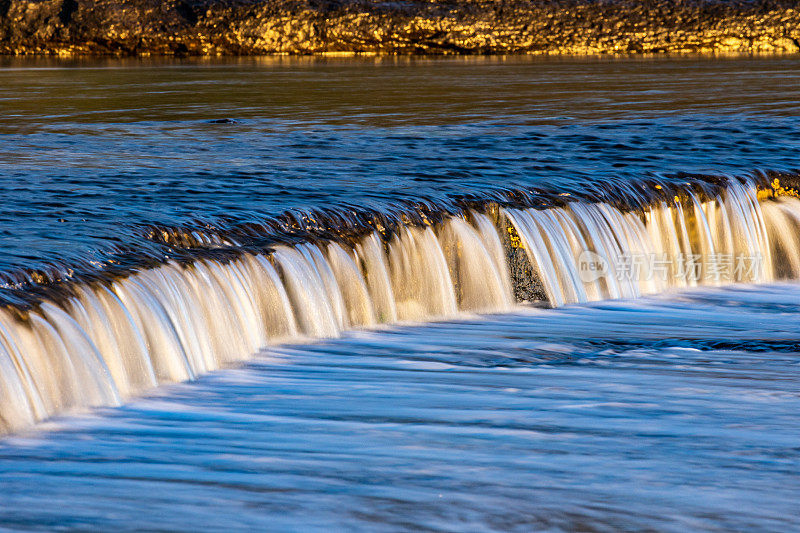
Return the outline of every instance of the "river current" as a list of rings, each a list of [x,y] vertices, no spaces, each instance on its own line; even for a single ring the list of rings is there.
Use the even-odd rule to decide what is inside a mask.
[[[4,280],[0,330],[0,528],[31,530],[177,530],[576,531],[797,531],[800,346],[800,200],[762,173],[792,177],[800,144],[800,58],[473,59],[0,60],[0,272]],[[584,252],[607,267],[624,259],[645,261],[636,272],[586,278]],[[688,278],[682,261],[703,258],[695,279]],[[158,240],[175,227],[194,241]],[[350,219],[325,215],[366,209],[372,214]]]
[[[581,190],[588,182],[639,181],[649,175],[673,175],[679,172],[745,174],[760,170],[797,169],[796,153],[800,146],[800,60],[792,56],[775,59],[548,60],[519,58],[422,59],[384,58],[315,60],[283,58],[191,61],[145,60],[2,60],[0,71],[0,211],[0,273],[57,264],[62,269],[104,259],[110,250],[142,251],[153,246],[142,238],[142,226],[228,227],[238,222],[257,222],[287,210],[352,205],[384,209],[403,200],[429,199],[438,202],[460,194],[483,194],[505,188],[538,186],[562,192]]]

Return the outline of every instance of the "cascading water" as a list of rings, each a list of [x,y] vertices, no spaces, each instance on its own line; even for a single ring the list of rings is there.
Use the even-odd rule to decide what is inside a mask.
[[[799,272],[796,257],[788,264],[773,259],[773,245],[792,253],[793,236],[786,230],[796,224],[800,211],[800,201],[794,198],[782,198],[775,202],[759,202],[755,188],[732,182],[727,189],[725,196],[702,202],[688,190],[688,207],[678,200],[671,205],[662,202],[641,213],[624,213],[608,205],[573,202],[568,207],[543,210],[502,209],[502,215],[518,233],[530,261],[535,266],[549,301],[554,305],[613,298],[632,298],[673,288],[736,282],[765,282],[780,277],[795,277]]]
[[[228,261],[204,259],[185,265],[169,263],[110,282],[82,285],[61,302],[46,301],[26,312],[0,308],[0,430],[8,432],[77,406],[113,405],[157,384],[187,380],[248,356],[269,343],[338,336],[344,329],[455,316],[459,311],[486,312],[507,310],[515,304],[510,273],[513,247],[522,248],[531,270],[551,306],[609,298],[631,298],[676,287],[737,282],[757,282],[800,276],[800,200],[789,197],[760,202],[755,185],[731,182],[723,195],[702,200],[690,192],[671,203],[659,202],[640,212],[624,212],[607,204],[576,202],[543,210],[487,207],[485,211],[469,210],[433,225],[402,225],[388,238],[375,230],[350,244],[336,242],[281,245],[263,254],[242,254]]]

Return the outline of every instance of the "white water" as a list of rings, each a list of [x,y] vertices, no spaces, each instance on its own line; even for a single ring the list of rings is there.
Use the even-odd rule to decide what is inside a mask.
[[[472,212],[466,218],[454,217],[435,227],[405,227],[387,243],[375,232],[351,248],[339,244],[282,246],[268,256],[245,255],[227,263],[205,260],[186,266],[171,264],[137,273],[108,285],[84,286],[64,304],[45,303],[23,320],[6,310],[0,310],[0,430],[7,432],[26,426],[70,408],[114,404],[158,384],[191,379],[231,362],[243,360],[263,346],[286,341],[338,336],[343,330],[399,321],[418,321],[453,316],[462,311],[485,312],[508,310],[515,304],[501,236],[510,226],[534,268],[550,303],[554,306],[610,298],[630,298],[675,287],[743,281],[760,282],[800,276],[800,201],[790,198],[759,203],[754,186],[731,185],[724,199],[658,205],[643,214],[623,213],[608,205],[573,203],[568,207],[543,210],[502,209],[495,215]],[[639,265],[635,273],[587,278],[581,258],[587,250],[609,266],[631,258]],[[685,276],[680,267],[684,258],[699,256],[698,277]]]
[[[742,282],[767,282],[780,277],[795,279],[800,273],[800,259],[796,229],[800,220],[800,201],[791,197],[768,202],[759,202],[755,188],[733,183],[727,190],[726,197],[704,202],[692,196],[688,206],[678,202],[653,206],[645,214],[625,213],[604,204],[571,203],[569,207],[539,211],[511,209],[502,210],[503,215],[517,231],[531,263],[536,266],[549,301],[554,305],[560,305],[614,298],[633,298],[674,288]],[[582,276],[581,252],[590,250],[608,269],[608,276]],[[782,252],[783,258],[775,258],[775,248]]]

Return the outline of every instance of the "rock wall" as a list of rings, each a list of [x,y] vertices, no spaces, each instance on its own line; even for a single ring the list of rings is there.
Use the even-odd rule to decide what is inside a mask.
[[[751,53],[787,53],[800,51],[800,1],[764,0],[435,0],[426,1],[327,0],[0,0],[0,54],[222,55],[351,53],[414,54],[493,54],[516,53],[561,54],[742,52]]]

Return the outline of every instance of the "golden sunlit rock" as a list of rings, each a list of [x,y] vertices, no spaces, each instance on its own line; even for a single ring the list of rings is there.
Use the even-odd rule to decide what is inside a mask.
[[[435,2],[403,6],[373,2],[346,2],[260,1],[245,3],[217,0],[202,3],[190,0],[159,2],[151,0],[49,0],[37,2],[6,0],[0,3],[0,53],[16,55],[44,54],[65,56],[91,54],[124,55],[210,55],[321,54],[330,56],[360,54],[566,54],[570,55],[694,53],[715,54],[759,53],[791,53],[800,51],[800,11],[790,3],[760,1],[743,3],[682,3],[663,0],[648,3],[611,1],[602,2],[554,0],[533,2],[520,0]]]

